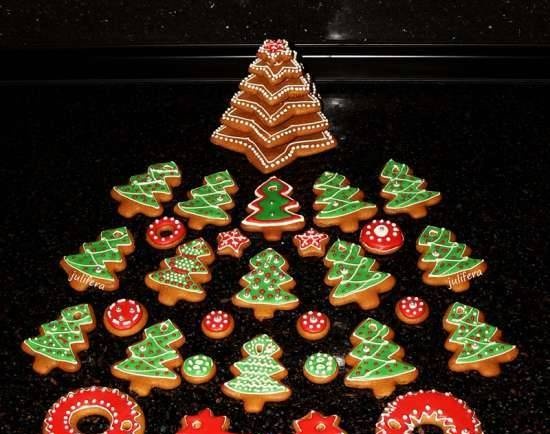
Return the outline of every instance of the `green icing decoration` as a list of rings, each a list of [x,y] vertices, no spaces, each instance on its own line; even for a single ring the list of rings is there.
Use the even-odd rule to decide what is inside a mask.
[[[235,363],[233,367],[238,371],[239,375],[224,384],[224,386],[236,392],[244,394],[251,394],[266,395],[287,392],[289,389],[278,381],[271,378],[285,371],[284,367],[276,360],[278,353],[280,353],[280,346],[267,335],[263,334],[256,337],[244,344],[243,349],[246,355],[244,359]]]
[[[92,325],[94,322],[93,314],[89,305],[84,304],[62,309],[60,319],[41,325],[41,335],[36,337],[26,339],[24,343],[36,353],[56,361],[77,364],[78,360],[72,349],[72,344],[82,343],[86,340],[81,329],[84,326]]]
[[[408,166],[390,159],[385,165],[380,176],[387,182],[382,191],[382,192],[395,196],[385,206],[389,209],[401,209],[421,204],[441,194],[435,191],[429,191],[423,188],[424,180],[409,174],[410,170]]]
[[[171,189],[166,178],[180,178],[181,174],[175,162],[171,161],[169,162],[153,164],[148,167],[147,173],[132,176],[129,180],[129,184],[113,187],[114,190],[121,196],[136,203],[157,209],[161,208],[159,202],[155,196],[155,194],[171,195]]]
[[[338,364],[337,359],[333,356],[329,354],[323,353],[316,353],[308,356],[304,365],[304,368],[310,375],[321,378],[328,378],[335,374],[338,370]]]
[[[293,281],[292,277],[285,272],[286,266],[286,260],[277,252],[271,248],[267,248],[251,258],[249,264],[252,271],[242,277],[244,289],[237,293],[235,297],[240,300],[253,305],[269,304],[282,305],[299,301],[296,296],[282,289],[281,286]]]
[[[233,200],[227,190],[235,187],[236,185],[233,179],[227,170],[211,174],[204,178],[204,185],[193,189],[190,192],[191,199],[181,202],[176,205],[177,210],[182,214],[187,215],[192,215],[209,219],[220,220],[229,220],[229,216],[223,208],[232,206]]]
[[[244,219],[243,223],[248,225],[267,226],[275,224],[288,224],[304,222],[304,217],[292,211],[298,211],[300,207],[298,202],[291,197],[293,190],[291,186],[277,177],[273,176],[256,188],[255,193],[256,199],[248,205],[248,210],[252,213]]]
[[[126,226],[113,229],[105,230],[101,232],[99,241],[82,244],[82,253],[66,256],[64,257],[64,261],[73,268],[78,271],[93,278],[104,280],[113,281],[114,277],[107,267],[107,263],[120,263],[125,259],[119,249],[121,247],[131,246],[133,242]]]
[[[366,209],[373,209],[377,207],[373,203],[361,201],[355,197],[362,196],[361,189],[347,185],[347,179],[341,174],[330,172],[324,172],[316,181],[314,185],[314,190],[322,193],[316,197],[314,205],[324,208],[316,215],[316,219],[329,219],[342,217]]]
[[[325,262],[330,263],[330,268],[327,276],[327,280],[339,282],[333,290],[332,296],[336,298],[346,297],[352,294],[366,291],[391,277],[390,273],[383,272],[372,270],[375,264],[375,260],[361,255],[361,247],[356,244],[340,240],[337,240],[330,248],[325,258]]]
[[[178,351],[172,348],[172,345],[183,338],[183,336],[179,329],[173,324],[171,319],[148,327],[144,332],[145,339],[129,347],[130,356],[126,359],[114,365],[114,369],[130,375],[152,378],[174,379],[178,376],[170,369],[164,365],[168,362],[180,358]]]
[[[390,333],[390,329],[386,326],[371,318],[368,318],[360,324],[354,332],[353,337],[361,341],[349,354],[350,357],[358,361],[348,374],[345,379],[350,382],[361,382],[375,380],[380,380],[406,374],[415,371],[415,367],[407,363],[392,358],[401,349],[398,345],[386,339]]]
[[[480,311],[473,307],[456,302],[452,306],[446,318],[446,322],[454,325],[458,328],[449,336],[449,342],[461,345],[463,346],[456,359],[456,363],[463,364],[481,362],[499,356],[513,350],[516,346],[492,340],[499,330],[495,327],[480,321]]]
[[[467,249],[466,245],[451,240],[453,234],[448,229],[432,226],[427,226],[420,236],[417,242],[418,245],[427,248],[422,254],[421,261],[427,263],[435,263],[434,267],[429,274],[432,277],[444,277],[453,275],[460,272],[468,271],[480,265],[483,261],[482,259],[475,259],[464,255]]]
[[[200,378],[209,375],[212,371],[214,367],[214,362],[212,358],[208,356],[201,354],[197,354],[199,355],[194,355],[186,359],[183,365],[183,370],[185,374],[191,377],[196,377]]]

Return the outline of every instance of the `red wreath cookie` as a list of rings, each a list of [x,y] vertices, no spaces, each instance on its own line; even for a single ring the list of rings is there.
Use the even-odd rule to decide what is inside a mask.
[[[404,243],[404,236],[398,225],[388,220],[378,220],[374,219],[366,224],[363,228],[360,235],[360,243],[367,251],[374,254],[385,255],[391,254],[401,248]]]
[[[148,227],[146,235],[146,241],[154,248],[163,250],[172,248],[178,245],[186,236],[186,230],[181,221],[172,217],[165,216],[160,219],[155,219]]]
[[[147,311],[142,304],[130,299],[119,299],[108,307],[105,311],[103,317],[103,321],[106,328],[111,334],[121,337],[130,336],[137,333],[143,329],[148,319],[148,315]]]

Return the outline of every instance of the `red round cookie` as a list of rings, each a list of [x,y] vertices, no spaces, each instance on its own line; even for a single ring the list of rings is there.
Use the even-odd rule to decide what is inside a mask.
[[[398,318],[402,321],[408,324],[420,324],[428,318],[429,314],[429,306],[422,298],[415,296],[408,296],[401,299],[396,303],[395,312]]]
[[[301,315],[296,322],[296,327],[299,334],[306,339],[311,340],[318,340],[324,338],[328,333],[330,329],[330,320],[327,315],[318,311],[309,311]]]
[[[401,248],[404,243],[404,236],[401,230],[397,224],[390,221],[381,219],[379,220],[374,219],[366,224],[362,229],[360,235],[360,244],[369,252],[374,254],[385,255],[390,254]]]
[[[201,322],[201,329],[205,335],[213,339],[221,339],[230,335],[234,329],[234,319],[230,313],[220,310],[213,310],[204,316]]]
[[[144,327],[147,322],[148,316],[146,309],[140,303],[130,299],[120,299],[113,303],[104,311],[103,321],[105,326],[109,332],[117,336],[129,336],[138,333]]]
[[[181,221],[173,217],[164,216],[160,219],[155,219],[148,227],[146,235],[146,241],[154,248],[163,250],[165,249],[169,249],[178,245],[185,237],[187,232],[185,227]]]
[[[79,433],[78,424],[81,419],[90,416],[101,416],[106,418],[110,425],[106,432],[110,434],[143,434],[145,430],[145,420],[143,412],[139,406],[132,398],[116,389],[94,386],[87,388],[83,388],[61,397],[47,412],[42,429],[42,434],[72,434]]]

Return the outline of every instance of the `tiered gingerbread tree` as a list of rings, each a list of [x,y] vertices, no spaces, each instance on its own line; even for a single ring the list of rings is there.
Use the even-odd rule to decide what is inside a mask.
[[[257,58],[249,67],[249,75],[240,84],[240,91],[233,96],[230,107],[222,116],[221,125],[211,136],[211,141],[215,144],[245,154],[251,163],[264,173],[270,173],[294,161],[297,157],[310,155],[323,152],[336,146],[336,142],[328,130],[328,121],[321,111],[321,103],[308,76],[304,76],[302,67],[296,59],[296,51],[290,50],[286,40],[266,40],[257,52]]]

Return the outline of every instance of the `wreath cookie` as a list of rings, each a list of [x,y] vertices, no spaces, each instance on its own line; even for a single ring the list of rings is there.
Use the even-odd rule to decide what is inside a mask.
[[[160,219],[155,219],[154,222],[149,225],[146,234],[146,242],[154,248],[162,250],[170,249],[178,245],[186,236],[186,230],[181,221],[172,217],[165,216]]]

